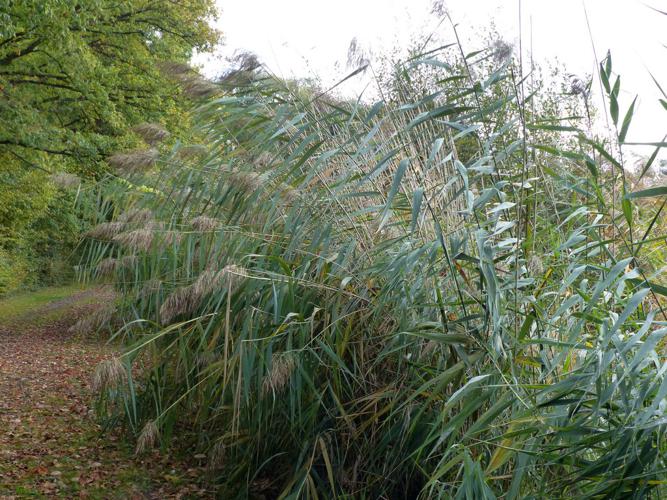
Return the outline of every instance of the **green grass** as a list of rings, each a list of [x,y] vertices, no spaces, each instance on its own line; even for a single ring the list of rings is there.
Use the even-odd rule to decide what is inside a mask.
[[[8,320],[12,320],[25,315],[39,308],[52,302],[66,298],[85,289],[82,285],[76,284],[71,285],[43,288],[35,291],[23,292],[0,299],[0,323]]]

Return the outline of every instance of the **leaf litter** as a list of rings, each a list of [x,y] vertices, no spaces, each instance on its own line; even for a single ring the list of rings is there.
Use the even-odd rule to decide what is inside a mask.
[[[4,319],[0,302],[0,499],[8,500],[29,497],[154,499],[171,498],[214,498],[205,484],[205,469],[195,457],[186,459],[161,453],[158,449],[135,457],[134,446],[117,433],[101,430],[93,408],[94,396],[91,387],[95,366],[114,355],[114,346],[105,345],[103,339],[69,333],[67,329],[80,318],[93,313],[97,308],[113,299],[112,292],[103,288],[92,288],[52,301],[18,317]]]

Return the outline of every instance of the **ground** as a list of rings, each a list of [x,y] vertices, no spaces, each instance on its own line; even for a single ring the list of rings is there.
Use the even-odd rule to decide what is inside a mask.
[[[65,287],[48,289],[0,301],[0,499],[29,498],[114,498],[122,499],[209,498],[213,496],[204,486],[205,469],[198,461],[201,456],[175,458],[155,451],[135,457],[132,443],[114,432],[102,432],[93,410],[94,397],[89,386],[97,363],[113,354],[115,347],[108,345],[103,337],[97,336],[83,338],[68,332],[68,328],[79,318],[112,299],[108,289]]]

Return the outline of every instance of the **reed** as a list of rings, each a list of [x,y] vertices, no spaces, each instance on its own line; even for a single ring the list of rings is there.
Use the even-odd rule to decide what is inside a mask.
[[[528,90],[510,46],[500,42],[471,53],[458,45],[416,54],[391,70],[390,92],[375,104],[343,101],[279,80],[248,60],[241,72],[195,94],[224,97],[202,101],[195,114],[209,152],[199,155],[173,153],[140,174],[141,193],[110,175],[98,188],[114,207],[146,206],[156,227],[126,227],[131,217],[106,223],[91,232],[84,268],[107,267],[116,274],[127,324],[153,325],[119,330],[127,345],[121,361],[131,367],[146,352],[155,361],[140,377],[127,370],[126,391],[105,392],[109,410],[138,436],[137,452],[169,442],[178,429],[195,428],[198,448],[209,455],[221,496],[312,498],[589,498],[658,496],[665,483],[665,405],[667,374],[663,353],[665,292],[655,262],[660,210],[648,201],[665,195],[664,187],[637,191],[614,171],[622,164],[623,138],[633,113],[627,109],[612,140],[594,135],[583,118],[588,92],[573,92],[557,99],[538,84]],[[599,69],[603,81],[614,80],[610,55]],[[135,258],[120,270],[103,259]],[[613,82],[607,86],[612,108],[619,90]],[[181,67],[186,82],[196,77]],[[119,155],[119,166],[131,162]]]

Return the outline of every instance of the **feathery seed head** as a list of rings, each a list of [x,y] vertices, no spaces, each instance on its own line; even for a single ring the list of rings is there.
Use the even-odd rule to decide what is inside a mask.
[[[154,235],[153,231],[150,229],[144,228],[130,231],[119,234],[113,237],[113,241],[136,251],[148,251],[151,247],[153,241]]]
[[[234,265],[227,265],[222,270],[208,269],[202,272],[191,285],[175,289],[166,299],[160,309],[160,320],[162,324],[169,324],[174,318],[183,314],[194,312],[201,304],[202,300],[207,296],[217,290],[226,290],[231,287],[232,294],[246,275],[244,268]]]
[[[197,98],[209,96],[219,91],[219,87],[204,78],[200,75],[190,66],[181,63],[169,62],[160,65],[162,71],[168,76],[182,83],[184,92],[191,97]]]
[[[109,157],[107,160],[109,164],[124,172],[134,172],[152,167],[158,159],[159,154],[156,149],[150,149],[148,150],[136,150],[125,153],[117,153]]]
[[[51,175],[50,178],[51,182],[54,183],[58,187],[65,189],[75,187],[81,185],[81,179],[77,176],[73,174],[65,172],[59,172]]]
[[[432,3],[431,8],[431,13],[438,17],[442,17],[448,14],[445,4],[444,0],[436,0]]]
[[[590,85],[582,79],[576,76],[572,76],[570,83],[570,93],[574,95],[580,95],[584,97],[588,96],[590,89]]]
[[[92,390],[97,393],[106,389],[117,389],[122,381],[123,383],[127,378],[127,372],[125,367],[119,358],[113,357],[99,363],[94,373],[92,384]]]
[[[160,322],[164,325],[169,323],[176,317],[190,310],[190,305],[192,302],[192,294],[191,287],[182,287],[174,290],[165,300],[160,309]]]
[[[85,235],[90,238],[96,239],[107,240],[111,239],[120,233],[124,228],[124,222],[104,222],[94,227],[86,232]]]
[[[176,245],[180,244],[183,235],[180,232],[172,230],[168,230],[161,233],[162,240],[164,244],[171,245]]]
[[[196,144],[192,145],[182,146],[178,151],[178,156],[184,159],[201,157],[206,156],[208,152],[208,148],[203,145]]]
[[[190,223],[194,229],[198,231],[205,232],[213,231],[219,228],[219,221],[204,215],[200,215],[191,219]]]
[[[234,56],[228,60],[235,66],[235,71],[248,71],[246,72],[254,71],[260,67],[261,65],[257,57],[254,53],[247,51],[239,51],[234,54]]]
[[[207,295],[215,289],[221,280],[221,273],[214,270],[206,270],[200,274],[191,286],[191,288],[193,303],[198,302],[201,297]]]
[[[148,222],[152,220],[153,214],[151,210],[147,209],[132,209],[122,213],[117,219],[118,222],[130,223],[134,223],[139,224]]]
[[[180,78],[194,74],[196,73],[193,68],[187,64],[183,63],[170,61],[171,62],[163,62],[159,63],[159,67],[164,74],[173,78]]]
[[[114,304],[101,307],[92,313],[79,319],[77,322],[68,329],[68,333],[83,335],[95,332],[110,322],[116,310]]]
[[[258,167],[259,169],[264,170],[271,166],[272,164],[272,159],[271,155],[266,152],[262,152],[254,161],[254,165]]]
[[[220,84],[227,86],[239,86],[248,84],[254,80],[254,73],[261,65],[256,55],[250,52],[243,51],[237,53],[234,57],[230,58],[228,62],[232,63],[233,67],[222,75],[218,80]]]
[[[493,55],[493,59],[498,63],[503,63],[510,59],[512,56],[514,48],[511,43],[504,41],[506,40],[498,39],[492,43],[491,48]]]
[[[149,145],[153,146],[164,140],[170,136],[170,133],[159,124],[151,123],[143,123],[133,128],[133,131],[139,135]]]
[[[231,264],[226,266],[221,270],[208,269],[201,273],[197,279],[191,286],[194,305],[196,307],[203,298],[217,290],[231,288],[232,294],[246,275],[245,270],[238,266]]]
[[[538,276],[543,273],[544,269],[542,262],[540,258],[532,253],[528,259],[527,265],[528,269],[533,276]]]
[[[212,96],[220,91],[220,87],[209,81],[204,78],[198,76],[198,77],[187,79],[183,84],[183,89],[185,94],[193,98],[204,98]]]
[[[354,37],[350,42],[348,49],[347,60],[347,66],[350,68],[360,68],[368,66],[370,62],[370,54],[365,50],[364,50],[356,37]]]
[[[136,447],[135,452],[137,455],[155,447],[159,438],[159,430],[155,422],[156,421],[148,421],[144,426],[138,438]]]
[[[96,274],[101,277],[105,277],[113,274],[119,267],[119,261],[114,258],[110,257],[101,260],[97,265],[95,269]]]
[[[258,190],[264,186],[267,180],[261,175],[255,172],[248,172],[235,170],[230,172],[228,177],[232,183],[242,190],[252,193]]]
[[[295,361],[293,355],[286,353],[280,354],[273,354],[271,360],[272,367],[270,372],[264,379],[262,386],[262,392],[266,394],[271,391],[276,392],[280,391],[286,384],[288,382],[295,367]]]

